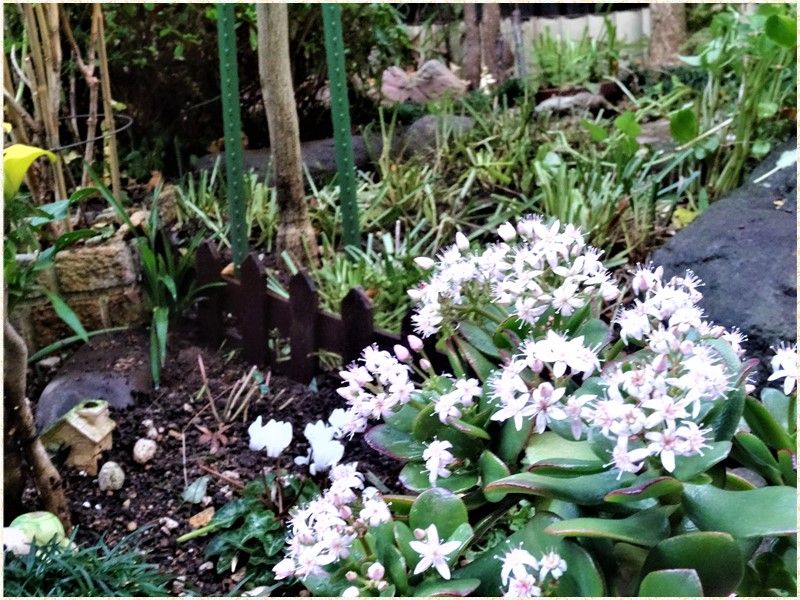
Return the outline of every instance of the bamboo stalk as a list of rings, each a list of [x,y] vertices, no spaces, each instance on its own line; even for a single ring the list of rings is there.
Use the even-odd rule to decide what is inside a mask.
[[[113,110],[108,63],[105,41],[102,9],[100,3],[93,3],[93,18],[97,24],[97,48],[101,79],[101,88],[104,110],[104,120],[109,148],[109,165],[111,174],[113,195],[121,201],[121,183],[118,158]]]
[[[96,18],[91,19],[90,39],[87,51],[87,58],[85,62],[75,39],[63,6],[59,4],[61,12],[61,23],[66,37],[72,48],[76,61],[89,89],[89,105],[87,122],[86,145],[84,153],[84,166],[80,185],[85,188],[89,183],[89,177],[88,168],[93,159],[96,133],[98,101],[99,97],[98,90],[100,82],[95,75],[96,61],[96,50],[98,35],[98,23]]]

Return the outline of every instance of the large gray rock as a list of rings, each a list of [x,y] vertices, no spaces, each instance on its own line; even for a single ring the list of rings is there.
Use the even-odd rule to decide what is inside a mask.
[[[429,157],[435,153],[443,135],[457,137],[464,135],[474,126],[474,120],[470,117],[454,115],[426,115],[412,123],[401,136],[398,149],[405,156]]]
[[[750,338],[747,347],[750,355],[762,359],[772,354],[768,348],[781,340],[794,341],[796,337],[797,290],[796,267],[796,161],[764,177],[773,170],[784,151],[796,152],[795,141],[779,145],[754,172],[746,176],[744,185],[713,204],[693,222],[652,255],[653,264],[664,266],[666,276],[676,275],[690,269],[705,282],[702,306],[709,319],[726,326],[739,328]]]
[[[335,145],[333,137],[319,140],[314,140],[301,143],[301,154],[303,162],[313,180],[332,175],[337,170],[335,158]],[[352,138],[354,162],[357,169],[362,170],[369,169],[374,159],[381,155],[382,143],[379,135],[364,136],[355,134]],[[254,170],[259,178],[263,179],[270,160],[270,148],[264,149],[251,149],[243,150],[243,160],[245,170]],[[200,158],[195,166],[199,170],[212,170],[218,158],[224,169],[225,151],[206,155]]]

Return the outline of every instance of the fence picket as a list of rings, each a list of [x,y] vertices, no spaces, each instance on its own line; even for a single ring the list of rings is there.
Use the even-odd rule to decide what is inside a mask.
[[[291,317],[290,332],[291,356],[289,368],[289,377],[301,383],[309,383],[318,370],[318,353],[317,334],[319,298],[314,282],[305,271],[300,271],[292,277],[289,284]]]
[[[250,253],[243,262],[241,269],[241,277],[240,294],[237,304],[237,313],[240,333],[242,338],[242,349],[243,357],[248,363],[256,365],[267,365],[269,351],[268,346],[269,332],[267,326],[267,306],[266,302],[267,276],[263,266],[254,254]]]
[[[345,365],[357,359],[364,348],[373,342],[374,326],[372,307],[372,302],[360,286],[359,286],[350,290],[341,303],[341,317],[344,328],[343,345],[343,361]]]

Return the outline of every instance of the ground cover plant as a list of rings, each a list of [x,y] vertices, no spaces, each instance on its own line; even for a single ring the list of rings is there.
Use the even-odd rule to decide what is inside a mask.
[[[464,11],[465,36],[458,41],[460,7],[258,5],[77,7],[45,4],[9,9],[5,29],[4,270],[5,326],[4,583],[13,595],[486,596],[796,596],[797,344],[753,327],[746,332],[711,321],[714,280],[650,263],[658,248],[727,196],[764,188],[764,218],[794,218],[793,179],[781,180],[796,151],[768,160],[796,126],[796,8],[785,4],[694,6],[688,12],[688,39],[670,50],[673,64],[650,64],[643,41],[629,45],[615,29],[614,6],[595,8],[604,21],[601,34],[567,37],[542,29],[526,47],[519,15]],[[67,444],[43,446],[52,413],[92,453],[97,475],[70,466]],[[422,98],[393,103],[381,87],[386,67]],[[479,61],[488,39],[497,51],[473,74],[468,63],[478,33]],[[254,361],[247,342],[255,330],[267,358]],[[92,435],[76,416],[109,427],[99,442]],[[426,96],[431,72],[453,88]],[[84,255],[96,258],[69,282],[70,266]],[[292,356],[299,346],[312,371],[300,375]],[[743,281],[754,314],[767,302]],[[249,286],[254,281],[285,301],[273,303]],[[502,16],[504,32],[492,43],[492,19]],[[104,411],[72,411],[74,397]],[[775,294],[797,295],[789,282]]]

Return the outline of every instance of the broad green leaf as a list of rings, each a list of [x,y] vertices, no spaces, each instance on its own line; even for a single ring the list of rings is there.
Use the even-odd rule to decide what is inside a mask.
[[[736,388],[723,395],[715,404],[703,420],[703,425],[711,428],[715,435],[715,441],[723,441],[730,440],[736,432],[743,414],[745,402],[745,395],[741,389]]]
[[[35,207],[36,215],[30,218],[28,222],[30,226],[36,228],[49,223],[53,221],[62,219],[67,216],[70,203],[70,199],[65,199],[54,202],[40,205]]]
[[[435,524],[440,538],[445,540],[451,536],[461,524],[468,523],[467,510],[462,501],[453,493],[441,488],[434,488],[421,493],[415,501],[409,514],[409,526],[412,531],[417,528],[426,529],[430,524]]]
[[[540,434],[532,434],[526,449],[525,464],[532,465],[541,462],[547,462],[553,459],[567,459],[602,465],[603,463],[597,455],[593,452],[589,443],[585,441],[575,441],[564,438],[554,432],[546,431]]]
[[[491,438],[487,432],[483,429],[459,419],[451,418],[447,421],[449,425],[458,431],[470,437],[485,440],[490,440]]]
[[[47,289],[43,289],[44,294],[47,296],[52,305],[55,312],[80,338],[84,342],[88,342],[88,335],[79,318],[75,312],[69,307],[59,295]]]
[[[781,475],[778,462],[769,449],[760,439],[752,434],[744,432],[740,432],[735,435],[732,456],[744,466],[754,469],[767,479],[776,484],[781,484]]]
[[[779,390],[772,388],[764,388],[761,392],[761,402],[781,428],[788,431],[791,423],[793,432],[794,423],[790,417],[790,399]]]
[[[463,338],[479,351],[494,358],[501,358],[500,353],[493,341],[492,336],[492,332],[488,332],[483,328],[467,321],[464,321],[459,324],[458,329]]]
[[[786,430],[786,426],[776,421],[767,406],[748,396],[745,402],[744,417],[752,432],[766,444],[776,449],[793,449],[796,445]],[[777,409],[777,413],[784,417],[784,423],[788,422],[788,398],[777,392],[786,399],[785,410]]]
[[[494,363],[490,362],[483,353],[467,342],[459,337],[454,337],[455,343],[461,355],[466,361],[480,380],[484,382],[488,380],[490,375],[497,367]]]
[[[399,410],[384,418],[384,423],[394,429],[409,433],[412,431],[413,424],[419,412],[418,410],[409,404],[404,404]],[[427,400],[423,400],[423,402],[427,402]],[[414,397],[412,394],[412,400]]]
[[[449,581],[438,579],[425,581],[414,589],[414,597],[462,597],[470,595],[482,582],[478,579],[451,579]]]
[[[735,540],[729,534],[718,532],[697,532],[679,535],[662,541],[649,553],[642,570],[642,576],[655,571],[678,569],[691,569],[695,570],[701,582],[704,593],[709,596],[726,596],[735,591],[744,574],[744,558]]]
[[[783,47],[791,49],[797,45],[797,24],[796,19],[781,15],[773,14],[766,20],[765,27],[765,32],[770,39]]]
[[[206,494],[207,486],[210,480],[210,476],[201,476],[187,486],[182,493],[182,497],[184,501],[194,504],[200,503]]]
[[[386,531],[386,536],[380,537],[375,545],[377,557],[381,564],[384,566],[388,580],[395,585],[398,591],[403,595],[407,595],[408,589],[408,567],[405,558],[398,548],[394,544],[394,529],[392,523],[386,523],[381,526]]]
[[[393,533],[395,541],[401,553],[405,559],[409,569],[413,570],[416,566],[421,556],[409,546],[411,542],[416,540],[410,528],[404,522],[395,521],[393,525]]]
[[[410,491],[417,492],[427,490],[433,487],[430,483],[429,474],[424,464],[415,462],[409,462],[403,468],[398,477],[402,485]],[[462,493],[467,491],[479,484],[479,478],[477,473],[454,473],[447,477],[438,477],[434,485],[456,493]]]
[[[726,470],[725,477],[725,489],[731,491],[744,491],[756,489],[755,485],[743,477],[729,470]]]
[[[4,197],[6,203],[12,200],[18,191],[24,179],[26,173],[34,161],[42,156],[46,156],[50,161],[54,163],[58,160],[56,155],[49,151],[34,147],[22,144],[14,144],[3,149],[3,163]]]
[[[579,518],[562,521],[552,524],[545,529],[546,533],[563,537],[586,537],[603,538],[645,546],[654,546],[669,536],[670,529],[667,517],[674,509],[670,507],[658,507],[638,512],[629,517],[621,519],[595,518]]]
[[[615,118],[614,123],[615,127],[629,138],[634,139],[641,133],[641,127],[637,122],[635,112],[627,111]]]
[[[484,450],[479,459],[479,464],[481,475],[481,482],[484,486],[487,484],[510,475],[508,467],[502,460],[488,450]],[[489,502],[497,502],[503,499],[507,495],[504,493],[483,492]]]
[[[589,348],[594,349],[600,348],[606,344],[610,338],[610,330],[607,324],[599,319],[590,319],[585,322],[575,331],[575,336],[584,336],[583,345]]]
[[[425,447],[408,433],[390,427],[384,424],[380,424],[367,431],[364,437],[367,444],[372,448],[382,454],[403,462],[414,460],[421,460]]]
[[[703,449],[703,455],[679,456],[675,459],[676,466],[672,476],[681,481],[687,481],[692,479],[698,475],[705,472],[714,465],[722,461],[729,455],[732,444],[728,441],[714,442],[710,444],[710,448]]]
[[[670,130],[675,141],[682,145],[695,139],[698,135],[698,121],[693,107],[686,107],[673,114],[670,118]]]
[[[796,489],[788,486],[772,486],[746,491],[727,491],[708,485],[684,484],[683,503],[687,515],[701,530],[708,531],[725,532],[738,538],[792,535],[796,533]]]
[[[382,496],[392,512],[397,515],[405,515],[407,516],[416,496],[392,494],[385,494]]]
[[[603,503],[606,494],[620,487],[620,484],[629,483],[636,479],[629,473],[624,473],[619,477],[613,470],[602,473],[572,477],[558,477],[539,475],[532,473],[518,473],[491,483],[485,486],[485,490],[491,492],[501,492],[527,494],[558,499],[585,505],[598,505]]]
[[[591,139],[596,142],[600,142],[605,141],[608,137],[608,132],[602,127],[590,121],[583,119],[580,124],[589,132]]]
[[[520,454],[526,445],[533,429],[533,420],[526,416],[523,420],[521,429],[517,430],[513,420],[509,420],[504,423],[501,431],[499,443],[496,454],[504,461],[508,464],[516,465]]]
[[[605,470],[604,464],[599,461],[590,461],[578,459],[545,459],[530,466],[528,470],[531,472],[543,475],[568,476],[573,476],[598,473]]]
[[[628,487],[614,490],[608,493],[604,499],[606,502],[619,503],[628,503],[650,498],[660,497],[669,494],[679,493],[682,489],[682,484],[678,481],[670,477],[656,477]]]
[[[643,597],[700,597],[704,595],[700,579],[695,569],[666,569],[651,572],[643,579],[639,589],[638,596]]]
[[[794,465],[794,456],[790,450],[784,449],[778,450],[778,458],[779,468],[781,472],[783,483],[796,488],[797,482],[797,472]]]

